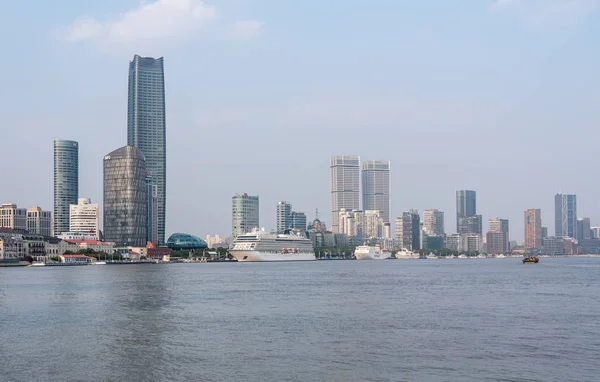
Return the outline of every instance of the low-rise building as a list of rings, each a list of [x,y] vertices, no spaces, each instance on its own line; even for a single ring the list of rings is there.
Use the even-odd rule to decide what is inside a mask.
[[[88,256],[77,254],[63,255],[65,254],[59,256],[60,261],[61,263],[72,264],[83,264],[88,263],[89,259]]]
[[[96,252],[104,252],[109,254],[113,253],[115,247],[115,243],[111,242],[104,242],[96,240],[65,240],[70,243],[78,245],[79,249],[91,249]]]
[[[22,239],[18,237],[4,236],[0,235],[0,259],[19,259],[24,257],[25,253],[24,244]]]

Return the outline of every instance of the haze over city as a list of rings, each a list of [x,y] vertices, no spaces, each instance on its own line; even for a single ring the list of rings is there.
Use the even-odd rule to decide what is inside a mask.
[[[261,226],[274,229],[276,202],[286,200],[312,220],[316,208],[329,226],[329,158],[334,154],[392,161],[392,218],[409,209],[438,208],[446,213],[446,232],[454,232],[455,190],[477,190],[477,210],[485,221],[496,216],[510,220],[511,239],[523,241],[523,210],[541,207],[543,224],[554,231],[554,193],[577,193],[579,217],[590,217],[595,225],[600,218],[600,205],[593,202],[600,182],[595,175],[594,155],[598,138],[600,91],[599,61],[600,1],[532,1],[396,2],[320,1],[284,2],[260,0],[203,2],[194,0],[114,1],[90,4],[64,0],[46,4],[29,0],[0,5],[0,30],[5,59],[0,62],[4,74],[0,94],[0,121],[3,133],[0,157],[5,169],[1,202],[52,209],[52,140],[71,139],[79,142],[79,195],[102,203],[102,157],[127,143],[127,64],[135,54],[165,58],[167,128],[167,236],[174,232],[229,235],[231,231],[231,196],[244,192],[260,196]]]

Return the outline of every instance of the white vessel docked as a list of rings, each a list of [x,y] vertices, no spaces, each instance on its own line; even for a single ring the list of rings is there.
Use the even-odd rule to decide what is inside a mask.
[[[291,234],[278,234],[255,230],[250,233],[238,236],[234,241],[229,252],[240,262],[284,261],[307,261],[316,260],[314,251],[312,241],[302,236]]]
[[[411,251],[406,250],[408,249],[401,249],[403,250],[397,252],[396,255],[396,259],[419,259],[419,257],[420,257],[418,253],[414,253]]]
[[[373,246],[369,246],[363,245],[365,246],[360,246],[356,247],[354,254],[357,260],[379,260],[386,259],[390,258],[391,254],[389,251],[381,250],[380,245]]]

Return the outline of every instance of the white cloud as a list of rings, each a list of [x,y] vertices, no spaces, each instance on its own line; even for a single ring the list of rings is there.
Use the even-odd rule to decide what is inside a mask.
[[[242,21],[238,21],[233,24],[231,28],[231,38],[237,40],[247,40],[253,38],[258,35],[260,31],[264,25],[264,23],[256,20],[244,20]]]
[[[90,40],[97,40],[110,43],[130,43],[135,42],[187,36],[208,24],[216,18],[216,9],[200,0],[157,0],[151,3],[143,3],[138,7],[122,14],[118,19],[104,22],[99,21],[94,18],[87,18],[74,22],[61,34],[66,41],[75,42]]]

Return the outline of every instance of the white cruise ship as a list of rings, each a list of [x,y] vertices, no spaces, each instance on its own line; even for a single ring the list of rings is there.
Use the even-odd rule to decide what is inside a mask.
[[[250,233],[238,236],[234,241],[229,252],[240,262],[284,261],[305,261],[316,260],[314,251],[312,241],[302,236],[291,234],[278,234],[255,230]]]
[[[354,254],[357,260],[375,260],[388,259],[391,255],[389,251],[381,250],[380,245],[372,246],[368,246],[360,246],[356,247]]]

